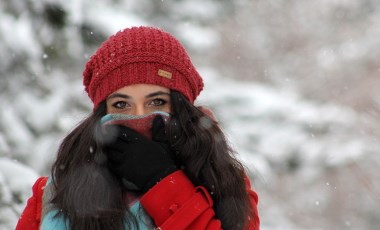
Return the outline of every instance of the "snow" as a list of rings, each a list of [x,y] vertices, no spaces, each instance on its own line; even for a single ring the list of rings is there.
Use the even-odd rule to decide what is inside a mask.
[[[12,36],[4,36],[2,40],[5,44],[3,44],[9,47],[12,47],[14,52],[18,52],[22,53],[27,54],[32,58],[36,58],[40,54],[40,50],[35,45],[37,42],[34,34],[32,30],[33,26],[30,23],[26,14],[22,14],[18,19],[14,18],[8,15],[2,16],[2,23],[0,23],[0,34],[12,34]]]
[[[286,229],[340,229],[377,229],[374,225],[379,224],[378,200],[379,182],[378,167],[380,163],[378,155],[379,141],[369,128],[378,124],[373,118],[379,115],[370,110],[361,112],[331,100],[319,101],[305,98],[296,84],[303,79],[290,76],[298,72],[285,65],[295,62],[304,75],[315,77],[315,69],[326,71],[326,79],[345,69],[350,73],[350,61],[358,62],[366,58],[377,57],[376,49],[378,41],[380,14],[371,16],[362,35],[334,43],[317,43],[305,49],[306,53],[289,52],[285,59],[276,62],[278,47],[274,47],[274,38],[284,32],[278,28],[273,33],[266,24],[276,23],[277,11],[284,11],[282,3],[262,2],[257,6],[262,10],[246,19],[234,21],[223,35],[217,26],[213,27],[207,23],[221,21],[221,13],[229,10],[216,1],[162,1],[162,8],[154,9],[152,1],[145,0],[104,2],[83,0],[55,1],[46,0],[26,3],[8,1],[0,3],[0,89],[0,135],[0,229],[13,229],[31,191],[32,185],[39,176],[48,174],[60,143],[65,135],[91,111],[91,103],[83,89],[81,75],[84,64],[96,47],[83,43],[79,28],[85,25],[95,30],[91,32],[95,39],[99,35],[106,37],[126,27],[142,25],[159,26],[171,31],[185,44],[205,82],[205,88],[196,103],[212,109],[236,152],[247,168],[254,188],[259,194],[259,206],[263,230]],[[244,55],[261,57],[262,71],[251,67],[250,72],[262,72],[266,80],[274,76],[282,82],[281,86],[258,81],[240,81],[233,78],[239,67],[235,67],[230,73],[222,68],[229,63],[222,63],[215,68],[209,65],[213,61],[197,62],[198,58],[203,61],[207,55],[217,59],[217,49],[226,49],[222,36],[242,42],[234,44],[234,48],[244,47],[249,51]],[[319,26],[315,19],[338,7],[350,11],[360,6],[359,2],[336,0],[319,3],[297,3],[296,15],[292,15],[289,22],[300,19],[298,24],[287,27],[290,31],[310,27],[314,28],[309,32],[319,40],[333,29]],[[45,3],[60,4],[68,16],[64,29],[51,28],[42,16]],[[247,24],[251,32],[240,31],[236,35],[233,27]],[[243,63],[245,56],[237,51],[233,55],[238,64]],[[358,87],[343,79],[346,90],[353,90]],[[307,60],[314,65],[302,70],[303,62],[299,58]],[[249,10],[247,1],[241,0],[238,5]],[[380,105],[379,98],[373,98],[373,106]],[[46,52],[47,47],[60,52]],[[265,62],[264,58],[270,58],[270,63]],[[304,11],[315,7],[315,11]],[[380,68],[376,67],[377,78]],[[349,34],[349,27],[344,31]]]
[[[281,90],[250,82],[238,82],[228,79],[218,78],[218,73],[214,73],[210,70],[206,70],[203,74],[205,80],[205,91],[199,99],[200,104],[210,104],[217,108],[217,113],[232,138],[231,142],[264,156],[272,162],[302,154],[302,160],[308,164],[313,164],[318,158],[333,164],[340,164],[346,161],[358,159],[365,153],[372,149],[370,140],[360,139],[349,141],[349,132],[355,132],[350,124],[354,124],[360,119],[351,109],[327,104],[319,105],[300,98],[292,91]]]
[[[184,24],[180,24],[177,28],[178,33],[180,34],[180,38],[183,43],[188,45],[190,47],[189,48],[200,51],[205,50],[205,48],[214,47],[218,45],[220,43],[218,35],[216,32],[210,29],[197,26],[193,25],[190,23],[186,23]]]
[[[0,201],[1,205],[0,212],[0,229],[13,229],[22,211],[26,204],[27,199],[31,196],[31,188],[38,176],[34,169],[19,162],[4,157],[0,157]]]
[[[0,113],[0,118],[1,116],[3,123],[2,121],[3,130],[7,135],[7,139],[8,143],[10,143],[14,145],[16,144],[21,146],[24,145],[30,145],[33,139],[33,135],[29,129],[23,124],[23,122],[17,114],[13,107],[9,106],[6,102],[1,104],[5,107],[3,108],[9,108],[6,110],[2,110]]]
[[[216,17],[219,12],[218,5],[214,3],[216,2],[205,0],[195,0],[191,1],[186,1],[179,6],[181,7],[178,7],[177,13],[181,15],[183,17],[195,17],[200,18],[203,20],[211,20]]]
[[[30,194],[30,189],[33,184],[38,177],[38,175],[35,170],[25,165],[14,160],[9,159],[5,158],[0,158],[0,172],[4,179],[3,183],[7,183],[10,189],[13,193],[17,193],[21,195],[21,200],[26,200]],[[9,180],[12,178],[17,178],[17,180]]]
[[[114,7],[110,4],[106,2],[96,1],[98,2],[88,2],[85,4],[87,12],[84,19],[92,23],[99,28],[103,29],[106,34],[110,35],[115,33],[127,27],[144,25],[148,24],[143,20],[135,15],[126,13],[126,11],[123,7],[119,8]],[[99,9],[102,9],[100,13]]]

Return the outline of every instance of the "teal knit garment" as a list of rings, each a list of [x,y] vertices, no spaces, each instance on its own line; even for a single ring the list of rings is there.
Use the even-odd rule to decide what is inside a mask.
[[[40,230],[68,230],[70,229],[69,225],[69,221],[61,216],[55,217],[54,217],[58,212],[58,210],[53,210],[49,212],[44,216],[40,226]],[[154,228],[155,227],[151,226],[151,222],[150,219],[140,204],[140,202],[136,202],[133,206],[130,207],[130,211],[134,214],[137,219],[138,223],[139,230],[143,230],[154,229]],[[138,228],[134,227],[132,229],[126,225],[125,225],[124,229],[137,230],[136,229]]]
[[[40,230],[70,230],[69,220],[62,215],[56,215],[59,211],[48,201],[51,199],[52,193],[54,193],[53,189],[51,175],[47,182],[44,190],[42,206],[43,212],[41,218],[42,218],[40,226]],[[137,221],[138,225],[138,229],[141,230],[155,229],[153,225],[152,221],[148,214],[145,211],[138,200],[129,207],[130,211],[135,217]],[[126,223],[123,229],[133,230],[137,230],[136,226],[134,226],[131,229]]]

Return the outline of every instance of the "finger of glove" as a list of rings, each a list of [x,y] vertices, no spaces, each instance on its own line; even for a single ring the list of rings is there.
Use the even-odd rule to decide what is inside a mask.
[[[109,140],[108,143],[112,143],[117,142],[118,139],[128,142],[136,142],[145,140],[146,138],[142,135],[133,129],[123,125],[107,125],[104,127],[105,133],[108,136],[104,139]]]
[[[121,181],[123,185],[127,190],[137,192],[141,191],[142,189],[134,183],[130,181],[123,177],[122,179],[121,177]]]
[[[168,140],[166,134],[165,122],[162,116],[158,115],[154,117],[152,125],[152,140],[160,142],[165,142]]]
[[[152,140],[158,142],[163,150],[165,151],[171,159],[171,160],[175,161],[175,157],[176,158],[170,143],[168,134],[167,133],[167,128],[165,123],[163,119],[159,116],[156,116],[160,118],[155,118],[154,122],[153,120],[152,131]]]
[[[124,161],[127,156],[128,155],[122,152],[118,149],[112,148],[106,148],[105,153],[107,154],[105,154],[109,163],[109,164],[116,165],[117,165]]]
[[[124,187],[129,190],[134,191],[139,191],[142,189],[138,186],[128,178],[128,175],[130,175],[130,172],[125,168],[129,167],[119,162],[116,162],[108,161],[108,167],[110,171],[120,179]]]
[[[173,140],[178,140],[180,138],[182,129],[181,128],[179,124],[178,119],[176,117],[172,117],[172,118],[169,123],[169,131],[170,139]]]

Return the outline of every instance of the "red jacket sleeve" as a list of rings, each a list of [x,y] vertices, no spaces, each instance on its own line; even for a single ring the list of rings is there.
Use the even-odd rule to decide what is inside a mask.
[[[32,188],[33,193],[31,197],[28,199],[27,204],[17,223],[15,230],[38,230],[39,228],[40,221],[41,217],[42,205],[42,200],[43,190],[45,186],[47,181],[47,177],[41,177],[37,179]]]
[[[176,171],[163,179],[163,180],[146,193],[140,200],[141,203],[146,211],[153,219],[156,225],[162,230],[171,229],[179,229],[216,230],[221,229],[221,221],[215,218],[215,213],[212,207],[213,203],[212,199],[207,190],[203,187],[195,187],[192,183],[182,171]],[[255,214],[257,213],[257,194],[248,187],[247,187]],[[259,230],[259,222],[258,215],[255,215],[254,219],[250,220],[250,225],[249,230]],[[251,186],[248,179],[247,186]]]

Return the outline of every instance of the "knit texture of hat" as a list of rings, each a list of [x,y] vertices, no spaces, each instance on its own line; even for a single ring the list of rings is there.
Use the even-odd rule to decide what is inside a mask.
[[[178,40],[168,33],[156,28],[148,27],[132,27],[119,32],[107,39],[100,47],[87,63],[83,75],[84,77],[83,82],[87,93],[94,104],[94,109],[112,93],[119,89],[129,85],[138,84],[152,84],[161,86],[181,92],[192,104],[203,88],[203,80],[193,65],[185,49]]]

